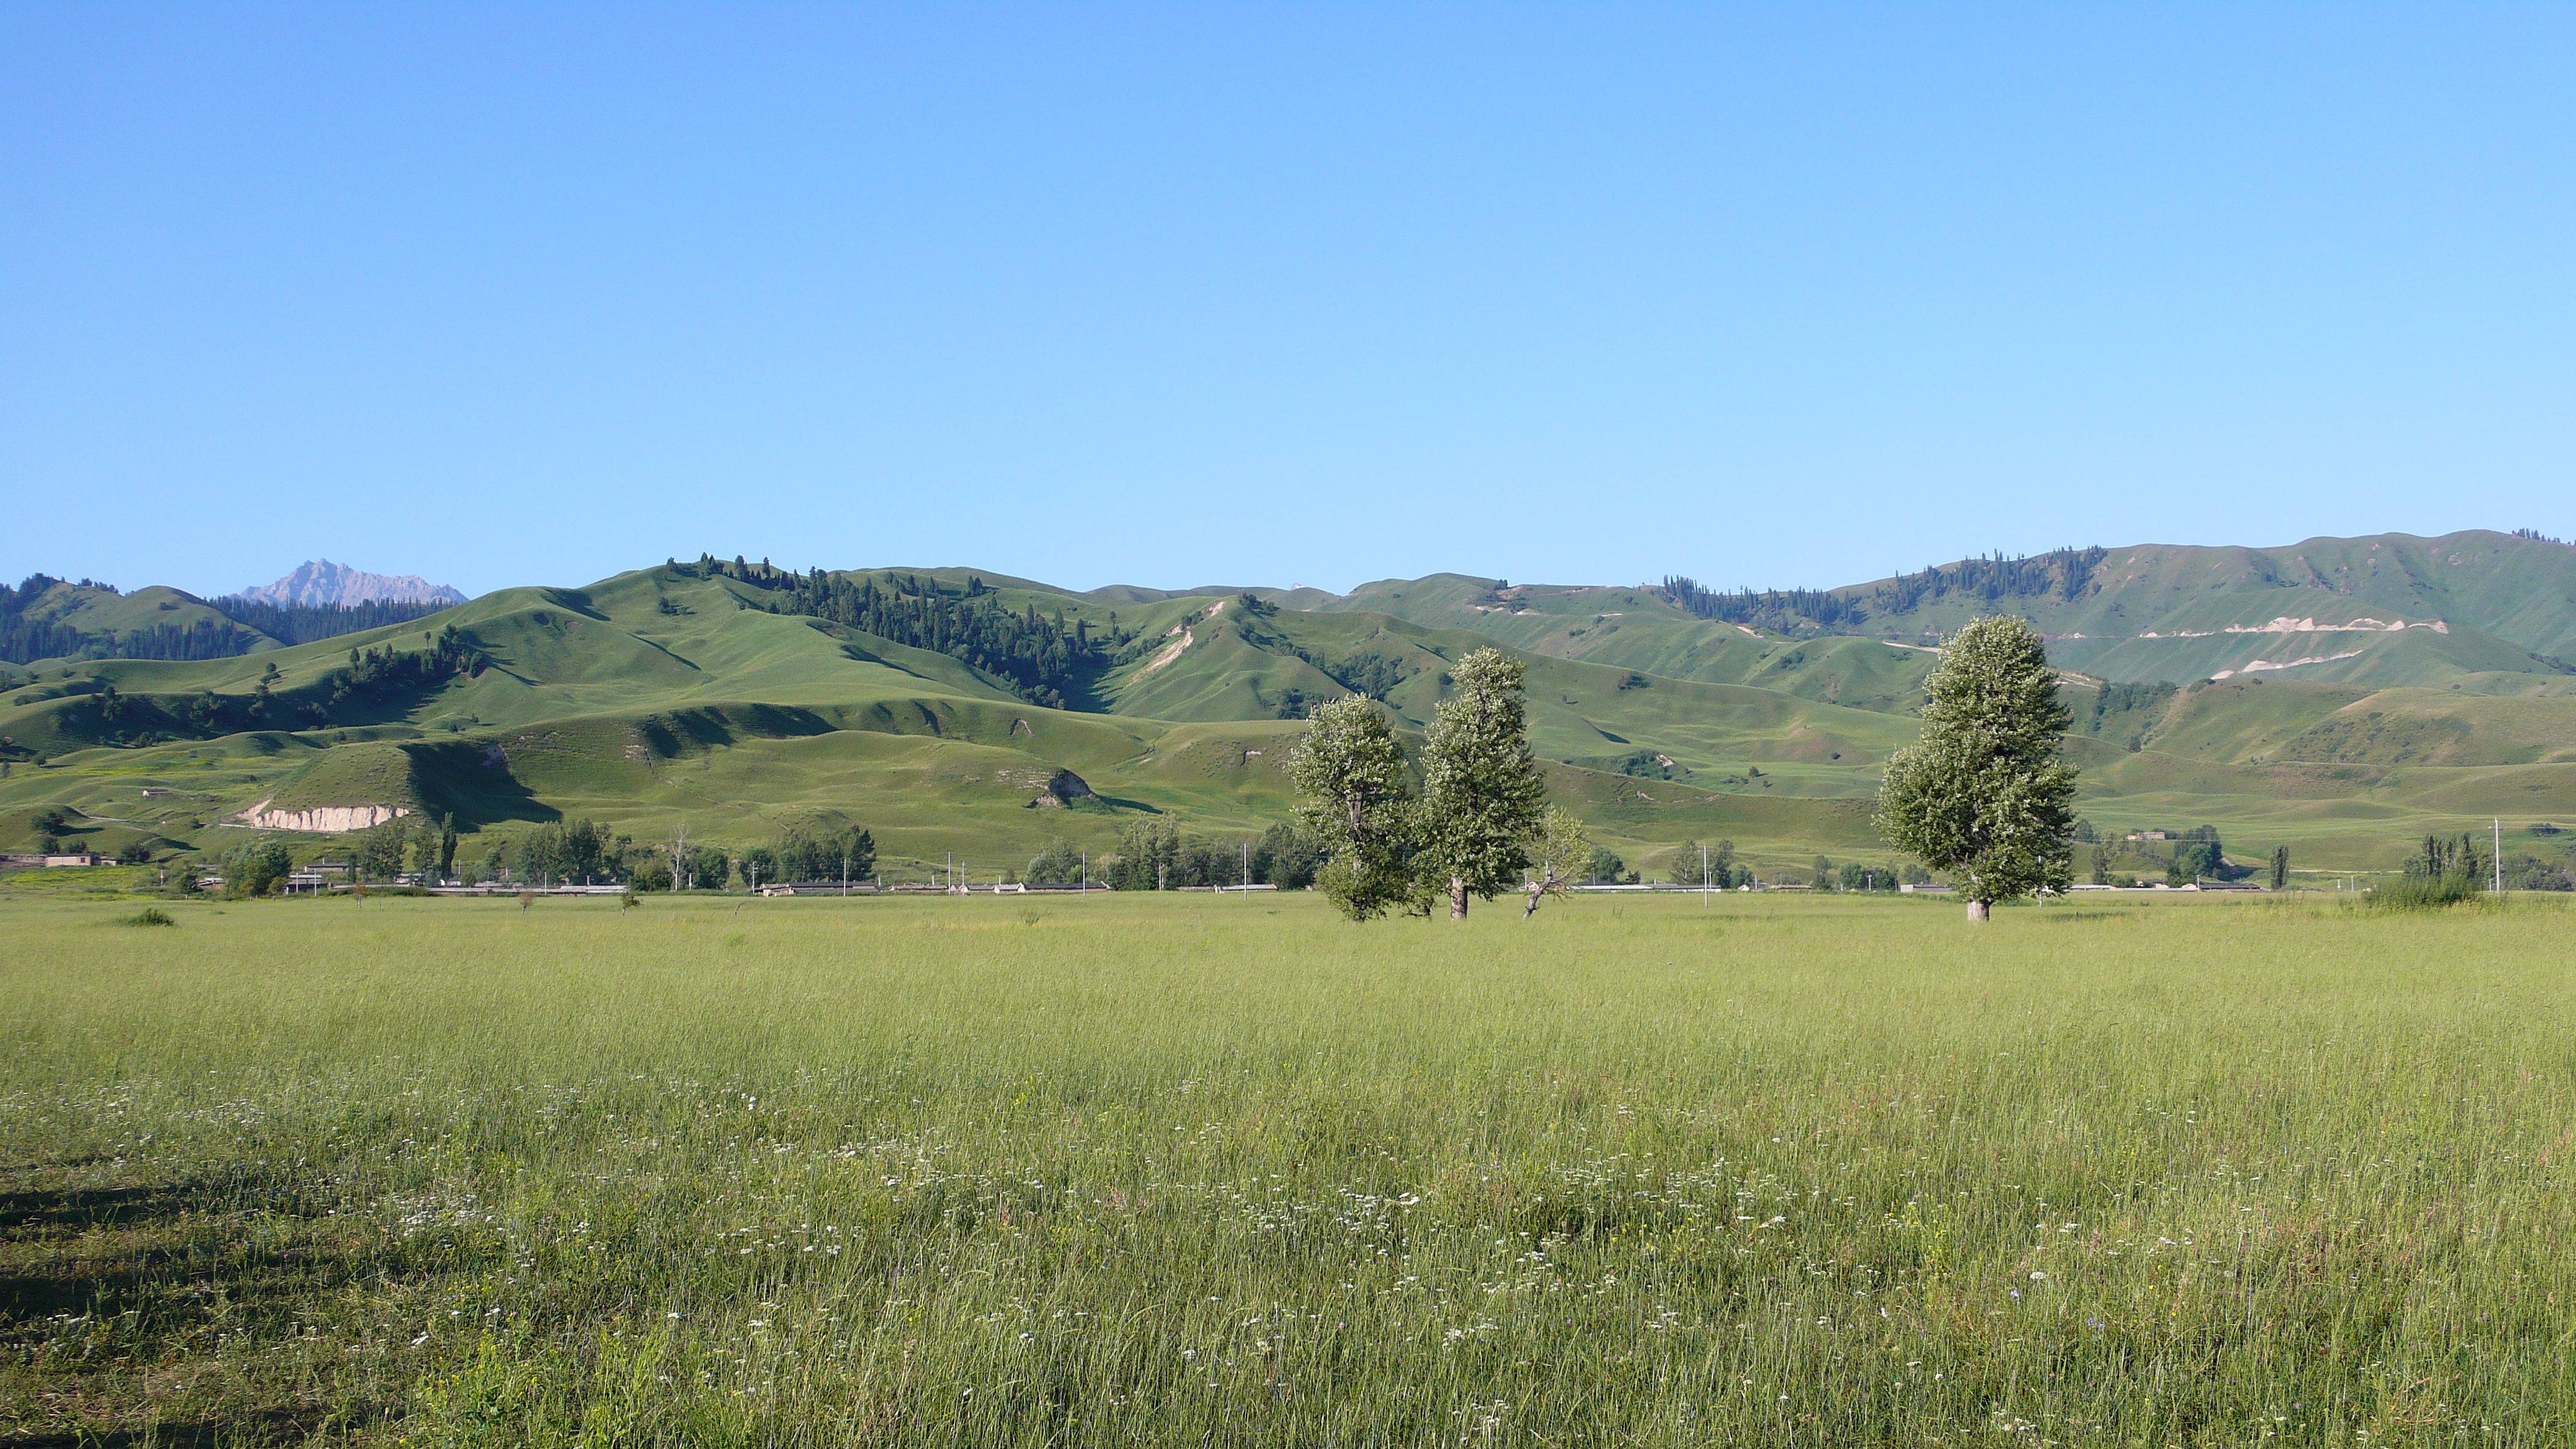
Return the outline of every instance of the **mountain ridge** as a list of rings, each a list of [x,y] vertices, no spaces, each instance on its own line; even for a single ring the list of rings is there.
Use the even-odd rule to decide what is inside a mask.
[[[242,589],[234,597],[271,605],[346,606],[372,603],[457,604],[467,602],[469,596],[449,585],[434,584],[417,575],[385,575],[366,572],[324,559],[309,560],[274,582]]]

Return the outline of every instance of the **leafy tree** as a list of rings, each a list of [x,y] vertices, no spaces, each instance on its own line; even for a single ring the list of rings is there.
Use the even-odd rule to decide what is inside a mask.
[[[1534,914],[1544,896],[1568,894],[1579,874],[1590,868],[1599,853],[1577,819],[1561,809],[1551,806],[1542,816],[1531,846],[1530,874],[1524,886],[1527,897],[1523,919]]]
[[[773,843],[778,880],[814,882],[863,881],[873,878],[876,850],[871,832],[853,824],[791,828]]]
[[[2071,875],[2070,809],[2076,773],[2060,756],[2060,737],[2070,720],[2048,668],[2042,641],[2029,623],[2005,615],[1973,620],[1952,640],[1927,681],[1920,742],[1891,756],[1882,787],[1877,825],[1887,839],[1928,866],[1950,872],[1966,900],[1969,920],[1985,921],[1993,903],[2041,890],[2064,890]]]
[[[1412,865],[1416,807],[1401,748],[1378,705],[1357,694],[1315,707],[1310,729],[1289,756],[1289,773],[1299,788],[1298,819],[1312,838],[1326,847],[1329,856],[1315,880],[1345,917],[1366,920],[1393,910],[1426,910]]]
[[[1582,865],[1589,883],[1619,883],[1626,870],[1626,864],[1620,856],[1606,848],[1595,845]]]
[[[697,847],[687,853],[688,884],[691,889],[718,890],[724,889],[731,871],[731,861],[719,847]]]
[[[2547,891],[2564,892],[2576,889],[2576,880],[2563,865],[2545,860],[2533,854],[2525,853],[2508,859],[2504,865],[2504,883],[2508,889],[2519,891]]]
[[[511,867],[522,881],[543,883],[564,877],[564,857],[562,833],[557,825],[547,822],[519,837],[511,853]]]
[[[1023,879],[1030,885],[1058,886],[1079,885],[1084,880],[1085,863],[1082,853],[1068,842],[1058,840],[1052,842],[1032,859],[1025,869]]]
[[[1835,873],[1833,863],[1826,857],[1820,854],[1814,859],[1811,870],[1811,885],[1815,890],[1822,891],[1833,889],[1835,882]]]
[[[558,858],[560,873],[565,879],[579,879],[586,882],[615,876],[616,868],[607,831],[587,817],[567,823],[561,830]]]
[[[2284,844],[2275,846],[2270,859],[2270,888],[2277,891],[2286,889],[2289,881],[2289,847]]]
[[[1183,883],[1173,878],[1180,852],[1179,824],[1167,817],[1132,820],[1123,830],[1115,856],[1103,867],[1107,882],[1115,890],[1162,890]]]
[[[745,851],[738,863],[747,885],[755,887],[764,883],[776,884],[781,881],[779,860],[775,852],[765,846],[753,846]]]
[[[223,873],[228,891],[247,896],[262,896],[275,893],[293,869],[291,857],[284,844],[271,840],[251,843],[235,848],[223,858]]]
[[[1254,850],[1256,878],[1283,890],[1303,890],[1313,885],[1327,854],[1324,848],[1305,831],[1284,823],[1275,823],[1265,830]]]
[[[673,878],[668,864],[659,855],[651,855],[639,863],[631,874],[629,882],[631,889],[640,892],[661,892],[673,889]]]
[[[1717,889],[1730,889],[1743,881],[1734,861],[1734,848],[1731,840],[1718,840],[1704,849],[1698,841],[1685,841],[1674,858],[1667,877],[1671,883],[1695,887],[1705,886]],[[1705,859],[1705,873],[1703,877],[1703,855]]]
[[[2406,876],[2436,879],[2455,878],[2466,882],[2466,890],[2484,890],[2489,878],[2489,862],[2483,854],[2480,841],[2474,834],[2465,832],[2454,841],[2431,835],[2426,838],[2422,854],[2407,861],[2405,867]]]
[[[2108,846],[2097,844],[2091,848],[2091,867],[2090,880],[2092,884],[2099,886],[2107,886],[2110,882],[2108,862]]]
[[[2220,855],[2216,841],[2183,841],[2174,846],[2174,861],[2164,869],[2164,879],[2171,884],[2191,884],[2201,878],[2222,879],[2226,876],[2226,856]]]
[[[1538,827],[1545,804],[1545,785],[1526,737],[1522,690],[1527,666],[1495,649],[1484,648],[1467,655],[1453,673],[1453,692],[1437,706],[1426,739],[1420,821],[1423,864],[1433,882],[1446,881],[1452,920],[1465,920],[1471,895],[1487,899],[1516,885],[1528,861],[1523,844]]]
[[[403,873],[409,830],[407,822],[398,819],[381,823],[363,832],[356,840],[354,853],[361,877],[369,880],[391,881]]]

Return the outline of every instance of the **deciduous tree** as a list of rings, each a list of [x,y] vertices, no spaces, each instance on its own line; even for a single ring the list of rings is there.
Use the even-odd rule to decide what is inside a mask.
[[[1589,867],[1595,848],[1578,820],[1560,808],[1550,807],[1543,816],[1531,846],[1530,874],[1524,886],[1527,896],[1523,919],[1533,915],[1544,896],[1567,894]]]
[[[1971,622],[1951,642],[1927,681],[1921,740],[1890,757],[1882,788],[1877,826],[1890,842],[1954,878],[1972,921],[1986,921],[1992,904],[2041,890],[2062,890],[2070,883],[2073,770],[2060,756],[2060,737],[2070,720],[2048,668],[2042,641],[2028,622],[1992,615]]]
[[[1288,769],[1299,790],[1298,817],[1305,830],[1330,852],[1315,881],[1349,919],[1366,920],[1393,910],[1417,910],[1421,893],[1413,867],[1417,810],[1402,751],[1379,705],[1355,694],[1315,707],[1309,730],[1291,754]]]
[[[1526,737],[1523,695],[1524,663],[1488,647],[1467,655],[1454,670],[1452,693],[1438,705],[1427,734],[1421,816],[1422,861],[1434,882],[1446,881],[1452,920],[1465,920],[1471,895],[1487,899],[1517,884],[1528,862],[1524,844],[1538,827],[1545,804],[1545,785]]]

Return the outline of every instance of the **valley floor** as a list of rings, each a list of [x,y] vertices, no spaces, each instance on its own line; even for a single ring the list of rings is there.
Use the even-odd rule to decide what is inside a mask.
[[[2576,917],[2555,900],[2397,919],[2314,901],[2080,901],[1967,927],[1947,900],[1597,898],[1447,922],[1345,926],[1312,897],[771,901],[311,901],[167,904],[174,926],[132,924],[142,902],[13,896],[0,916],[0,1443],[1921,1444],[2563,1443],[2576,1436],[2576,1049]]]

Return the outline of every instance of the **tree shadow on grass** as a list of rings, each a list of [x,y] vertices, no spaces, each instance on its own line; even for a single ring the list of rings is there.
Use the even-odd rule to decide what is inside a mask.
[[[166,1373],[204,1363],[221,1342],[288,1341],[299,1326],[326,1321],[331,1301],[405,1267],[343,1232],[287,1186],[238,1175],[72,1186],[57,1169],[0,1190],[0,1361],[17,1360],[28,1401],[51,1405],[44,1418],[0,1428],[0,1449],[85,1445],[256,1445],[302,1443],[336,1415],[312,1400],[314,1385],[287,1373],[271,1381],[235,1380],[214,1401],[145,1388]]]

